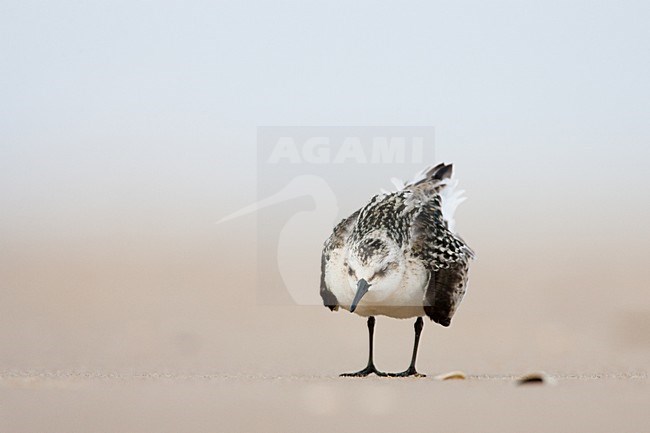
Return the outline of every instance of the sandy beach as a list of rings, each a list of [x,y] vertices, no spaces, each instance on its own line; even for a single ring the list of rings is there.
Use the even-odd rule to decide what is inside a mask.
[[[321,1],[6,1],[0,8],[0,433],[258,433],[276,432],[379,433],[650,433],[650,79],[650,1],[637,1]],[[320,299],[321,250],[333,227],[383,191],[394,191],[429,166],[449,163],[467,201],[457,208],[454,229],[477,255],[470,266],[468,289],[448,329],[425,320],[416,364],[424,378],[340,378],[366,366],[368,337],[365,319],[345,311],[330,312]],[[376,317],[374,362],[379,370],[397,373],[408,368],[413,346],[413,321]],[[424,198],[422,206],[395,205],[369,226],[399,227],[398,238],[411,239],[422,233],[421,224],[394,224],[386,215],[425,207],[436,216],[438,203]],[[518,377],[544,371],[553,383],[517,386]],[[464,371],[466,380],[439,381],[436,375]],[[386,262],[369,275],[380,275],[395,266]],[[416,267],[420,281],[432,281]]]
[[[0,377],[0,427],[2,431],[18,433],[40,431],[70,433],[94,431],[128,432],[212,432],[217,431],[240,432],[365,431],[528,432],[644,432],[650,423],[647,407],[650,396],[647,376],[606,375],[598,376],[557,376],[558,383],[554,386],[533,385],[516,387],[510,377],[471,377],[463,381],[436,381],[432,379],[383,380],[376,378],[345,380],[332,376],[253,376],[148,374],[122,375],[59,372],[42,375],[15,372]]]
[[[152,347],[151,334],[140,331],[146,338],[122,347],[130,352],[107,352],[95,359],[89,353],[76,346],[63,351],[96,366],[65,368],[61,355],[50,349],[51,359],[42,358],[29,369],[6,366],[0,374],[0,431],[16,433],[45,432],[195,432],[342,431],[549,432],[644,432],[650,422],[650,393],[644,353],[626,357],[572,340],[559,345],[552,331],[543,331],[530,343],[526,343],[525,332],[512,327],[497,328],[495,334],[477,330],[480,324],[469,317],[447,330],[426,323],[418,363],[419,370],[429,375],[425,378],[339,378],[337,373],[362,368],[366,353],[365,321],[350,314],[334,314],[318,307],[243,307],[251,316],[247,321],[225,313],[209,327],[212,342],[196,327],[197,332],[160,340],[160,346]],[[411,322],[378,318],[375,360],[380,368],[396,372],[407,365],[412,335]],[[515,380],[523,374],[544,369],[557,383],[518,386]],[[437,381],[434,375],[460,369],[468,375],[466,380]],[[193,323],[210,323],[195,317],[192,323],[186,316],[186,330]],[[544,344],[544,334],[549,333],[554,339]],[[215,332],[219,328],[232,327],[230,332]],[[60,363],[56,368],[42,366],[48,363]],[[500,339],[497,345],[490,341],[490,336]],[[163,352],[167,358],[151,356]]]

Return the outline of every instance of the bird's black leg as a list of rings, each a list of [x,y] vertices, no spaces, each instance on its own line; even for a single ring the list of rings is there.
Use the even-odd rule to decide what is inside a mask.
[[[373,338],[375,321],[375,317],[371,316],[367,319],[367,323],[369,334],[369,353],[368,362],[367,366],[363,369],[357,372],[351,373],[344,373],[339,376],[354,377],[364,377],[369,375],[369,374],[373,373],[379,376],[387,376],[387,374],[379,371],[375,368],[373,360]]]
[[[417,372],[415,367],[419,341],[420,337],[423,327],[423,321],[422,317],[418,317],[414,325],[415,333],[415,338],[412,356],[411,362],[407,370],[400,373],[389,373],[388,376],[393,377],[404,377],[411,376],[422,377],[426,376]]]

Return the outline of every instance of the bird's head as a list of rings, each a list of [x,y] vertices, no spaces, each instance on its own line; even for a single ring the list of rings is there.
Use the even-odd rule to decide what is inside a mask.
[[[405,263],[403,252],[396,242],[386,237],[380,236],[370,236],[362,239],[354,244],[349,250],[345,264],[350,286],[356,293],[349,311],[354,312],[360,300],[367,294],[376,302],[380,302],[398,288],[404,273]]]

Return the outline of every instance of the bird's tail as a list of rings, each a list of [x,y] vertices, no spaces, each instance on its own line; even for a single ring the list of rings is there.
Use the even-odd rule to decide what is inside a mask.
[[[419,173],[416,176],[408,185],[413,186],[429,184],[433,187],[439,184],[446,179],[451,179],[453,172],[453,164],[440,163],[434,166],[427,167]]]
[[[421,191],[426,195],[431,196],[439,194],[441,198],[441,206],[444,219],[447,221],[449,230],[455,233],[455,225],[454,214],[458,206],[467,198],[463,196],[465,190],[457,190],[458,183],[458,179],[452,179],[453,173],[453,164],[440,163],[440,164],[426,168],[416,175],[414,179],[406,184],[393,180],[398,189],[417,189]]]

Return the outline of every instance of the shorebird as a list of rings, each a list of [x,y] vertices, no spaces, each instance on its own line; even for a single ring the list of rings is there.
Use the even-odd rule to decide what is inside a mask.
[[[422,171],[413,181],[399,186],[396,192],[376,194],[367,204],[339,223],[324,244],[321,261],[321,277],[320,292],[324,305],[334,312],[341,308],[367,318],[369,337],[369,351],[367,367],[354,373],[345,373],[340,376],[366,376],[373,373],[379,376],[420,376],[415,367],[419,341],[425,315],[435,322],[445,327],[449,326],[452,318],[465,293],[468,277],[469,261],[474,258],[474,253],[456,232],[453,215],[457,206],[464,200],[462,191],[455,191],[458,180],[452,180],[452,165],[442,163]],[[415,337],[410,366],[402,373],[385,373],[376,369],[373,359],[373,338],[376,315],[402,319],[415,318]]]

